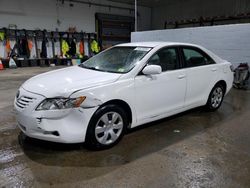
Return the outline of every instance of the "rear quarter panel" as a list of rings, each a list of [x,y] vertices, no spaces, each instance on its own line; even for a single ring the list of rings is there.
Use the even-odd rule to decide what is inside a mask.
[[[223,61],[220,65],[221,65],[222,73],[220,74],[221,78],[221,80],[224,80],[226,82],[227,86],[226,93],[224,94],[227,94],[230,90],[231,89],[233,84],[234,74],[231,70],[231,68],[229,68],[233,65],[231,63],[227,61]]]

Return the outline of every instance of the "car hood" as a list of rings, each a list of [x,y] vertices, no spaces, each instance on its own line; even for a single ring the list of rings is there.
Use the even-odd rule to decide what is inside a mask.
[[[76,66],[72,66],[74,67],[65,68],[41,74],[33,77],[26,81],[22,86],[26,90],[38,94],[42,95],[48,98],[57,97],[68,97],[74,92],[80,90],[85,89],[96,86],[110,83],[115,82],[120,76],[120,74],[103,72],[83,68]]]

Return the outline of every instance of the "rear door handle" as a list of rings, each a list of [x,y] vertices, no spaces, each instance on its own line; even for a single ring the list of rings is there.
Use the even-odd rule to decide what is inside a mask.
[[[182,79],[186,77],[186,75],[182,74],[184,75],[180,75],[179,74],[178,79]]]
[[[217,71],[217,68],[212,68],[211,71],[213,72]]]

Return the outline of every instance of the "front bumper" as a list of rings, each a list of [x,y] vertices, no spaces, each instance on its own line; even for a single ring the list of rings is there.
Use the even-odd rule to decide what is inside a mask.
[[[30,137],[48,141],[63,143],[80,143],[85,141],[85,137],[88,125],[91,117],[96,110],[96,108],[92,108],[86,109],[80,108],[61,110],[35,111],[36,107],[46,98],[44,96],[32,93],[20,87],[20,93],[18,99],[15,99],[14,105],[15,109],[17,122],[19,127],[26,135]]]

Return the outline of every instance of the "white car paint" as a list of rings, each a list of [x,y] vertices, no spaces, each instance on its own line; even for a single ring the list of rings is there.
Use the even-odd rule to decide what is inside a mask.
[[[29,91],[34,92],[47,97],[50,98],[58,96],[69,97],[69,95],[78,90],[84,89],[95,86],[102,85],[114,82],[114,81],[118,80],[121,75],[119,74],[113,74],[102,72],[87,69],[79,68],[77,65],[72,67],[66,68],[53,71],[45,73],[35,76],[31,79],[27,80],[22,86],[24,88]],[[56,85],[56,90],[54,89]]]
[[[136,98],[135,102],[137,111],[137,121],[140,122],[145,123],[149,120],[162,114],[165,114],[169,112],[169,110],[176,110],[183,107],[185,98],[186,88],[186,80],[184,76],[183,79],[177,78],[181,75],[185,75],[185,70],[180,70],[175,71],[163,72],[158,75],[153,75],[152,77],[148,77],[143,75],[135,77],[135,92]]]
[[[122,44],[117,46],[128,46],[149,47],[153,49],[140,60],[132,70],[125,74],[103,72],[86,69],[76,66],[49,72],[34,77],[25,82],[19,89],[19,96],[15,100],[14,104],[16,111],[16,116],[20,129],[27,135],[31,137],[50,141],[66,143],[75,143],[84,142],[89,121],[100,105],[113,100],[120,100],[126,102],[130,107],[132,114],[132,121],[129,126],[132,128],[159,119],[196,107],[206,104],[210,92],[216,83],[221,80],[225,81],[227,85],[227,92],[232,88],[233,74],[230,70],[230,63],[220,58],[205,48],[192,44],[157,42],[146,42],[142,43],[136,43]],[[149,75],[139,75],[139,73],[147,63],[148,59],[160,49],[164,47],[180,45],[191,46],[199,48],[208,54],[216,63],[216,64],[190,68],[184,68],[176,70],[163,72],[161,74]],[[74,98],[86,95],[86,99],[79,108],[75,108],[60,110],[37,111],[36,108],[45,98],[65,97]],[[28,97],[26,106],[21,108],[18,102],[23,97]],[[51,134],[55,131],[59,132],[59,136]]]

